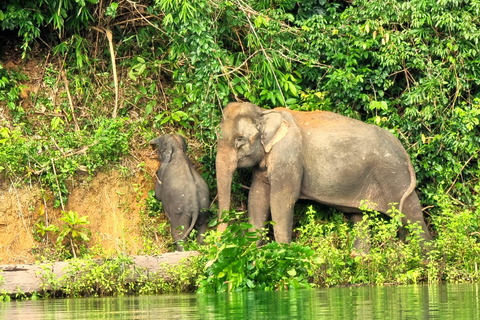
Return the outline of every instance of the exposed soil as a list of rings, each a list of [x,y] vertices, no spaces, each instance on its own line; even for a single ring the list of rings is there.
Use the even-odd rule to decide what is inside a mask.
[[[168,240],[163,239],[153,232],[158,227],[152,224],[145,233],[145,221],[155,224],[166,220],[165,216],[155,219],[141,220],[141,211],[145,209],[145,200],[149,191],[154,188],[154,174],[159,164],[155,152],[149,149],[132,151],[130,155],[124,159],[120,165],[108,168],[92,177],[83,172],[79,172],[76,178],[68,182],[69,196],[63,208],[65,212],[75,211],[81,216],[87,216],[91,223],[87,226],[91,233],[91,239],[87,244],[89,248],[99,248],[91,251],[106,255],[121,252],[132,255],[142,253],[143,245],[145,239],[156,245],[156,253],[166,252],[168,249],[165,244]],[[37,181],[33,180],[28,184],[19,184],[0,175],[0,264],[32,263],[49,251],[53,251],[56,237],[56,233],[49,233],[49,237],[34,237],[35,224],[42,222],[46,225],[53,224],[60,228],[66,223],[59,219],[63,216],[61,207],[54,209],[55,194],[51,191],[45,191]],[[3,68],[23,72],[28,76],[28,80],[21,82],[20,105],[27,111],[32,108],[32,98],[44,87],[43,80],[45,69],[46,57],[38,45],[32,50],[28,59],[21,60],[21,51],[18,47],[18,40],[10,34],[2,33],[0,38],[5,44],[0,51],[0,58]],[[9,110],[3,101],[0,105],[0,124],[12,124]]]
[[[154,189],[154,174],[159,165],[156,152],[147,147],[130,151],[130,155],[124,158],[121,164],[106,168],[92,177],[84,172],[79,171],[76,177],[67,183],[69,192],[68,200],[63,209],[66,213],[71,210],[82,216],[86,215],[91,223],[88,227],[92,234],[88,247],[104,255],[120,252],[132,255],[145,253],[144,242],[146,241],[151,253],[159,254],[168,251],[168,245],[171,240],[168,231],[166,237],[161,236],[162,232],[158,232],[158,225],[167,220],[164,214],[157,218],[142,219],[141,212],[145,210],[148,191]],[[22,184],[0,176],[0,264],[8,264],[31,263],[46,254],[48,250],[53,251],[56,234],[50,233],[49,238],[33,236],[36,229],[35,224],[42,222],[46,225],[53,224],[58,227],[64,226],[62,208],[53,208],[56,195],[53,191],[42,189],[34,175],[29,185]],[[0,60],[3,68],[25,73],[29,79],[21,83],[21,99],[20,104],[30,118],[31,122],[42,121],[34,117],[36,113],[42,114],[44,110],[31,110],[33,106],[32,99],[43,91],[48,90],[43,82],[46,64],[48,55],[37,45],[31,52],[29,58],[22,60],[18,42],[10,36],[4,38],[0,33],[0,39],[6,42],[0,50]],[[12,125],[11,115],[5,102],[0,102],[0,125]],[[200,148],[195,141],[188,141],[189,148],[195,151]],[[58,96],[61,89],[47,92],[52,96]]]
[[[105,254],[112,254],[116,252],[122,252],[133,255],[139,253],[143,246],[140,211],[144,209],[147,194],[154,186],[153,174],[158,167],[158,162],[155,158],[155,154],[148,149],[124,160],[125,169],[135,167],[142,162],[146,164],[143,169],[126,173],[118,170],[111,170],[99,173],[93,177],[84,176],[77,179],[69,185],[70,194],[64,208],[66,212],[70,210],[75,211],[81,216],[86,215],[91,223],[88,227],[92,234],[91,241],[87,244],[91,248],[99,245]],[[38,185],[26,186],[15,186],[10,180],[0,179],[0,264],[31,263],[35,261],[34,248],[42,248],[45,244],[34,239],[32,235],[36,223],[42,221],[61,227],[64,223],[61,219],[62,209],[53,207],[55,196],[50,192],[42,192]],[[151,240],[159,245],[161,251],[163,239],[154,236]],[[54,239],[50,239],[46,242],[52,243]],[[168,251],[165,246],[163,252]]]

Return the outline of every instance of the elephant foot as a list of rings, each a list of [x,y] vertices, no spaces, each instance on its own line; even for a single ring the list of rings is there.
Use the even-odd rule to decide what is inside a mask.
[[[367,257],[368,253],[368,252],[359,251],[355,249],[351,251],[350,256],[353,259],[357,257],[359,257],[363,258]]]
[[[228,225],[226,223],[222,223],[217,226],[217,230],[223,233],[226,229]]]
[[[175,241],[176,250],[174,251],[179,252],[183,252],[184,250],[183,243],[184,242],[180,240],[180,242],[177,242]]]
[[[369,253],[370,249],[370,241],[369,237],[363,238],[357,236],[354,242],[354,247],[352,251],[352,254],[356,253],[355,257],[356,256],[361,256],[365,257]]]

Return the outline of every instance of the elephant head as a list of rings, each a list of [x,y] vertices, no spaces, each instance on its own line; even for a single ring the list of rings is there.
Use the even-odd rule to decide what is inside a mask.
[[[269,110],[262,109],[250,103],[229,103],[223,111],[223,115],[217,139],[218,145],[218,151],[216,159],[216,170],[218,194],[219,206],[219,219],[223,210],[230,210],[231,185],[233,174],[237,168],[251,167],[259,164],[263,160],[270,150],[273,145],[284,137],[288,131],[280,113]],[[221,224],[218,229],[223,231],[226,226]]]
[[[167,135],[163,135],[150,141],[149,144],[153,147],[158,149],[159,160],[160,160],[162,165],[167,164],[171,161],[172,155],[176,150],[186,152],[186,144],[185,140],[181,135],[173,134],[169,134]]]

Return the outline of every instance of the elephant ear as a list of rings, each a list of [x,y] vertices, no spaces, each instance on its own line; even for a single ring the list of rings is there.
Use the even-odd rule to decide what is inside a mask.
[[[160,141],[160,137],[153,139],[150,141],[149,142],[149,143],[152,148],[153,149],[154,149],[158,148]]]
[[[175,142],[180,149],[185,153],[186,151],[186,142],[184,137],[180,135],[176,134],[172,136],[174,137],[172,138],[176,141]]]
[[[162,157],[162,152],[161,147],[163,143],[164,138],[163,136],[151,140],[149,143],[153,150],[154,149],[158,149],[158,155],[160,160],[162,160],[163,156]]]
[[[161,158],[161,166],[163,166],[167,164],[171,161],[172,153],[173,155],[174,150],[173,146],[170,144],[166,144],[164,149],[160,150]]]
[[[262,120],[262,139],[262,143],[264,147],[266,153],[269,153],[273,146],[284,138],[288,132],[288,123],[284,120],[282,116],[279,112],[270,110],[263,113]]]

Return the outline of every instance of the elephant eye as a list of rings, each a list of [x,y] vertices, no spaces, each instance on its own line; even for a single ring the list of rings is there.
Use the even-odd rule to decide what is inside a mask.
[[[235,140],[235,144],[237,148],[241,147],[242,146],[246,143],[246,138],[243,136],[238,136]]]

